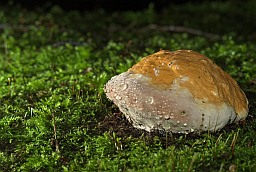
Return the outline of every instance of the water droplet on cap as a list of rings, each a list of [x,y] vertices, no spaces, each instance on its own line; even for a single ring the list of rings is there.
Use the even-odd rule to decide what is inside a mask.
[[[165,120],[169,120],[170,118],[170,116],[169,115],[165,115]]]
[[[121,96],[117,95],[115,97],[117,100],[121,100],[123,98]]]
[[[154,102],[154,101],[153,97],[150,96],[146,98],[146,103],[153,104]]]
[[[159,69],[155,68],[153,68],[155,75],[156,76],[160,75],[159,74]]]
[[[214,91],[211,91],[211,92],[214,96],[218,96],[218,93]]]
[[[141,111],[145,109],[144,108],[140,106],[136,108],[139,108],[137,109]]]
[[[128,88],[128,84],[124,83],[121,88],[122,91],[126,90]]]
[[[182,116],[186,116],[186,112],[185,111],[181,111],[180,115]]]

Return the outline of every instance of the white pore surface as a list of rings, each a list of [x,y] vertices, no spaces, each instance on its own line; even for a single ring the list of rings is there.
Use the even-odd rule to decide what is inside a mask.
[[[155,130],[155,129],[168,131],[176,133],[186,133],[200,131],[216,131],[221,129],[226,125],[233,122],[235,120],[236,116],[235,110],[225,102],[218,104],[207,102],[207,97],[202,100],[197,99],[192,95],[188,89],[180,87],[179,83],[186,82],[189,78],[186,76],[175,79],[172,85],[169,89],[162,89],[159,87],[152,84],[149,78],[139,74],[134,74],[128,71],[112,78],[106,85],[104,89],[108,98],[113,101],[132,123],[134,127],[150,131]]]

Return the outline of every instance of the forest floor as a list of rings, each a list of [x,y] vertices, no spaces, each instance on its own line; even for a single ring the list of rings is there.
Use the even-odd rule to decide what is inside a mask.
[[[18,6],[9,5],[0,7],[0,171],[164,171],[247,171],[256,171],[256,44],[255,1],[251,0],[246,2],[212,1],[192,4],[191,2],[167,6],[157,11],[152,3],[146,9],[139,11],[121,11],[107,12],[102,9],[87,11],[64,10],[57,6],[37,8],[33,10]],[[107,99],[103,91],[104,84],[112,77],[127,70],[145,56],[161,50],[166,49],[172,51],[180,49],[189,49],[200,52],[211,59],[234,78],[247,95],[250,109],[246,122],[242,124],[232,124],[215,133],[206,132],[198,134],[170,134],[154,132],[150,133],[134,128],[114,104]]]

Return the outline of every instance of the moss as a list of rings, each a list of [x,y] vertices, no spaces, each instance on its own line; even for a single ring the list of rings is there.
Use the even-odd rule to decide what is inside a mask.
[[[251,41],[255,36],[253,23],[247,24],[255,13],[253,0],[243,4],[244,16],[239,12],[237,5],[226,2],[203,2],[199,4],[186,3],[178,6],[168,6],[162,11],[156,11],[152,5],[147,9],[135,12],[127,11],[110,13],[103,10],[98,10],[90,12],[64,11],[56,6],[51,9],[28,10],[18,6],[9,6],[1,7],[0,18],[0,126],[0,170],[5,171],[206,171],[226,171],[230,168],[237,168],[237,171],[255,171],[256,167],[255,129],[256,66],[255,58],[256,54],[255,43]],[[115,106],[107,100],[103,90],[104,84],[113,76],[126,70],[139,61],[142,57],[155,52],[161,49],[175,50],[180,49],[192,49],[204,54],[213,60],[238,81],[241,87],[246,93],[250,103],[250,112],[246,124],[234,124],[216,133],[203,133],[199,135],[172,135],[158,132],[150,133],[134,129]],[[161,25],[180,25],[218,34],[220,39],[211,39],[207,37],[183,32],[171,32],[148,28],[151,23]],[[232,15],[242,18],[239,23],[233,21]],[[210,18],[205,15],[209,11]],[[230,17],[221,18],[226,14]],[[198,16],[191,19],[191,15]]]

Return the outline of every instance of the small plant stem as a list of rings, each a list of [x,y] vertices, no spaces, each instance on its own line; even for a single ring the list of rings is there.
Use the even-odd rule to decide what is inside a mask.
[[[233,139],[231,143],[231,152],[232,150],[231,154],[232,152],[232,158],[234,158],[235,145],[238,137],[239,131],[236,133],[235,132]]]
[[[197,157],[197,154],[194,154],[190,163],[190,165],[188,171],[189,172],[191,172],[193,168],[193,165]]]
[[[53,124],[54,130],[54,136],[55,142],[56,152],[59,152],[59,146],[57,138],[56,130],[56,126],[55,117],[54,113],[52,111],[52,117],[54,125]]]

